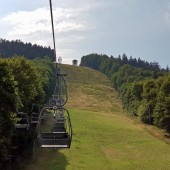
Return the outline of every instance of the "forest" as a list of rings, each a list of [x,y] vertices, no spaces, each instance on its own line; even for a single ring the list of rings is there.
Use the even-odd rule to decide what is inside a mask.
[[[166,130],[168,136],[170,133],[170,78],[169,67],[161,69],[158,62],[148,62],[140,59],[132,58],[133,57],[128,58],[125,53],[122,56],[114,57],[113,56],[109,57],[106,55],[90,54],[82,57],[80,65],[92,68],[101,72],[108,76],[111,80],[113,87],[118,91],[122,101],[124,107],[130,115],[138,117],[142,122],[148,124],[153,125]]]
[[[41,57],[48,56],[49,58],[53,58],[54,54],[54,51],[49,47],[45,47],[35,44],[29,43],[25,43],[20,40],[11,40],[13,41],[6,40],[1,38],[0,41],[0,57],[9,58],[15,56],[23,56],[27,58],[28,59],[33,59],[38,57],[43,58]]]
[[[15,129],[15,123],[18,121],[16,116],[17,112],[21,111],[28,114],[29,121],[31,114],[32,104],[38,105],[38,108],[45,103],[53,92],[56,76],[55,78],[54,71],[55,67],[51,61],[48,57],[41,58],[37,58],[33,60],[27,60],[26,58],[18,56],[19,57],[7,58],[0,58],[0,112],[0,137],[1,135],[0,144],[0,169],[7,169],[9,163],[13,165],[14,169],[18,169],[17,167],[18,163],[32,154],[33,150],[33,142],[35,137],[34,132],[34,128],[31,126],[27,132],[20,130]]]

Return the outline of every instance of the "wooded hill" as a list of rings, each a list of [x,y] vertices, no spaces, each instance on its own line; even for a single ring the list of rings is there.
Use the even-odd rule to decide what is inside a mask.
[[[161,128],[164,128],[170,134],[170,75],[168,65],[166,69],[161,69],[157,62],[153,62],[149,63],[140,59],[130,57],[130,59],[124,54],[116,58],[112,57],[114,56],[108,57],[107,55],[89,54],[81,58],[81,66],[91,67],[92,68],[100,71],[106,75],[110,78],[115,89],[119,92],[124,106],[128,111],[131,115],[139,117],[141,121],[148,124],[152,124]]]
[[[0,39],[0,57],[9,58],[13,56],[23,56],[28,59],[32,59],[40,57],[41,58],[45,56],[47,56],[52,59],[54,55],[54,54],[53,50],[49,47],[45,47],[35,44],[27,43],[23,43],[23,42],[19,40],[11,41],[3,39]]]

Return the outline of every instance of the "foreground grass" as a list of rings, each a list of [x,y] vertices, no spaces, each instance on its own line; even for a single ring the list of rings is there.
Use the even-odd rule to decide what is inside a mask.
[[[81,170],[79,169],[91,170],[95,169],[100,170],[170,170],[170,146],[158,138],[151,135],[149,131],[142,125],[136,121],[133,121],[123,114],[122,107],[116,92],[110,87],[110,83],[106,78],[106,77],[90,69],[77,67],[67,66],[67,65],[63,68],[66,72],[70,72],[67,78],[69,90],[69,101],[66,107],[69,108],[74,132],[72,145],[70,149],[61,150],[47,149],[37,149],[36,158],[27,168],[28,170],[32,169],[39,170]],[[153,134],[154,130],[152,130]]]
[[[170,156],[170,149],[169,145],[162,141],[156,138],[151,135],[141,127],[134,124],[129,120],[117,115],[107,115],[103,113],[72,109],[70,111],[73,125],[74,133],[72,145],[70,149],[60,150],[38,150],[37,154],[37,158],[35,162],[30,166],[30,169],[45,170],[54,170],[58,169],[62,170],[66,169],[71,170],[88,169],[86,170],[93,169],[104,170],[102,169],[111,170],[130,170],[134,169],[138,170],[142,170],[146,169],[151,170],[170,170],[170,164],[169,160]]]

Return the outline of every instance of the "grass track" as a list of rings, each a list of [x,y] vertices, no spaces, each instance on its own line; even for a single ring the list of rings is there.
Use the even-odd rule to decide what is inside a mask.
[[[82,68],[65,65],[61,68],[69,73],[67,78],[69,90],[69,101],[66,107],[69,109],[70,113],[74,132],[72,145],[70,149],[60,150],[42,149],[38,149],[36,154],[37,156],[36,160],[29,164],[26,170],[82,170],[94,170],[92,169],[101,170],[170,170],[170,145],[165,143],[164,141],[150,134],[150,132],[159,134],[161,137],[161,131],[151,127],[147,127],[134,120],[130,119],[124,114],[117,94],[110,86],[110,82],[102,74],[87,68]]]

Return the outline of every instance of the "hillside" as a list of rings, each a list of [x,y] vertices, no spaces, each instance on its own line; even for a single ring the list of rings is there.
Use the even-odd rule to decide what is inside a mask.
[[[92,111],[101,112],[105,112],[109,114],[111,111],[115,111],[117,113],[121,111],[122,111],[122,106],[119,99],[117,92],[111,88],[111,84],[107,77],[105,76],[101,73],[89,68],[85,67],[74,67],[69,65],[65,65],[61,67],[67,74],[66,80],[68,83],[67,82],[68,86],[69,99],[67,107],[77,109]]]
[[[170,135],[170,102],[169,98],[170,94],[170,77],[169,66],[165,69],[161,69],[158,62],[148,62],[140,59],[132,58],[133,57],[128,58],[125,54],[116,58],[112,56],[110,58],[106,55],[90,54],[82,57],[80,65],[92,68],[101,72],[111,79],[113,87],[117,90],[122,101],[123,106],[128,112],[131,115],[138,117],[143,123],[155,126],[165,130]]]
[[[35,169],[38,170],[54,170],[58,169],[63,170],[78,170],[82,169],[89,170],[95,169],[100,170],[158,170],[162,169],[166,170],[170,169],[170,145],[157,137],[161,137],[161,131],[155,128],[142,125],[137,121],[129,118],[123,111],[121,102],[117,93],[111,86],[110,81],[102,74],[89,68],[66,65],[62,65],[62,71],[68,74],[66,78],[68,85],[69,100],[66,107],[70,112],[73,128],[73,141],[70,149],[61,150],[41,149],[37,149],[35,156],[37,158],[28,165],[27,170]]]

